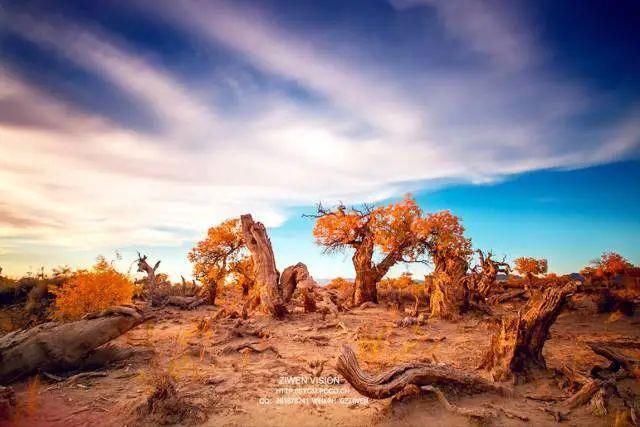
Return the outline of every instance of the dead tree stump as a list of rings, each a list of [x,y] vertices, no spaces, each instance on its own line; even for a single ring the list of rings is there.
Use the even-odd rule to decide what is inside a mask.
[[[264,310],[276,318],[283,318],[287,313],[279,281],[280,274],[276,268],[275,259],[271,243],[263,224],[259,222],[254,222],[250,214],[241,215],[241,220],[242,230],[245,242],[253,258],[256,283],[260,291],[260,300]]]
[[[543,346],[549,335],[550,328],[555,321],[568,297],[576,288],[575,284],[570,283],[562,287],[546,289],[543,293],[537,293],[517,315],[513,317],[503,318],[499,329],[492,337],[490,347],[480,367],[488,370],[495,380],[504,380],[513,379],[515,383],[526,381],[530,373],[536,369],[546,369],[546,364],[542,352]]]

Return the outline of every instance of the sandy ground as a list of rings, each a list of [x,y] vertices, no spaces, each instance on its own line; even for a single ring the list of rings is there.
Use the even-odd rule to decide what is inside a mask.
[[[487,346],[494,325],[487,317],[472,315],[458,322],[429,321],[428,325],[397,329],[393,323],[401,314],[381,308],[357,309],[339,316],[343,327],[330,317],[323,321],[319,314],[292,314],[287,321],[275,321],[259,315],[244,322],[249,326],[258,327],[268,334],[268,338],[228,336],[235,319],[207,322],[220,308],[202,308],[192,311],[162,309],[155,312],[156,317],[119,338],[115,343],[144,350],[133,358],[104,370],[105,377],[83,379],[73,384],[56,383],[39,376],[15,385],[20,411],[13,424],[29,426],[88,426],[155,425],[157,421],[136,416],[136,407],[143,405],[154,387],[154,374],[160,366],[176,379],[179,392],[185,400],[206,409],[208,420],[202,425],[221,426],[368,426],[372,425],[439,426],[473,426],[473,420],[446,412],[432,395],[407,398],[401,401],[384,400],[367,402],[347,384],[311,384],[320,364],[326,363],[319,377],[330,383],[337,375],[333,367],[342,344],[353,346],[365,370],[376,372],[404,361],[431,360],[449,363],[460,368],[474,370]],[[578,310],[564,311],[552,328],[544,353],[550,368],[566,364],[585,372],[595,364],[605,364],[604,360],[592,353],[582,342],[587,339],[626,336],[638,337],[639,316],[618,318],[594,313],[592,307],[584,305]],[[555,425],[553,417],[539,409],[546,403],[521,397],[507,398],[489,394],[471,396],[449,396],[452,403],[469,407],[498,406],[509,409],[529,418],[528,422],[501,416],[491,420],[491,425]],[[614,425],[616,413],[613,409],[604,417],[595,417],[586,406],[572,412],[564,424],[571,426],[593,426]],[[516,388],[523,394],[565,396],[550,374]],[[225,346],[246,341],[256,342],[255,347],[261,350],[271,345],[275,351],[224,351]],[[630,379],[619,382],[619,387],[632,388],[639,394],[638,384]],[[517,307],[507,304],[500,308],[505,312],[515,311]],[[309,384],[280,384],[284,381],[309,381]],[[303,393],[314,387],[321,392],[313,394]],[[313,401],[314,396],[326,399]]]

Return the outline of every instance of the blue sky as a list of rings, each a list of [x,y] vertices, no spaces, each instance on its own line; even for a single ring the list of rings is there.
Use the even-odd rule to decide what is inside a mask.
[[[138,248],[163,261],[164,268],[174,276],[191,272],[185,254],[211,225],[248,211],[269,226],[280,267],[302,260],[316,277],[353,276],[349,254],[324,257],[311,239],[312,222],[299,216],[312,210],[314,202],[386,203],[412,191],[426,211],[449,209],[461,216],[475,245],[511,259],[525,254],[549,258],[550,270],[573,272],[604,250],[615,250],[640,264],[639,186],[640,120],[640,5],[635,1],[604,2],[507,2],[452,0],[328,1],[135,1],[127,2],[0,2],[0,265],[13,276],[42,265],[88,266],[98,253],[122,252],[124,269]]]

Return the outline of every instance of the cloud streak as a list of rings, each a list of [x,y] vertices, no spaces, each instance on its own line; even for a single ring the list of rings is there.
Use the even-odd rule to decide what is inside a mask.
[[[417,70],[409,76],[401,68],[367,55],[364,46],[351,46],[363,54],[349,58],[324,47],[315,31],[303,33],[279,23],[272,13],[224,2],[203,3],[164,1],[138,4],[138,11],[152,12],[169,28],[210,49],[225,47],[252,71],[268,78],[293,82],[306,92],[323,98],[320,107],[283,91],[238,87],[247,94],[236,114],[227,114],[223,103],[213,101],[185,82],[188,77],[169,72],[148,52],[95,25],[14,14],[9,28],[12,32],[93,75],[135,100],[135,107],[151,111],[160,125],[158,132],[131,129],[91,111],[85,111],[33,85],[8,68],[0,68],[0,191],[12,205],[0,208],[0,237],[18,239],[22,247],[44,244],[87,249],[135,245],[179,245],[200,236],[208,226],[248,210],[272,227],[286,220],[288,209],[321,200],[351,203],[380,200],[431,184],[452,181],[488,182],[512,174],[546,168],[584,166],[623,158],[638,148],[640,137],[638,111],[631,111],[595,131],[577,132],[569,123],[593,107],[589,91],[548,71],[527,70],[544,62],[544,52],[525,28],[514,26],[515,19],[496,14],[479,3],[419,1],[435,10],[449,34],[470,50],[487,56],[491,60],[460,70]],[[394,1],[399,13],[405,13],[414,1]],[[215,92],[224,81],[217,73],[208,85]],[[580,135],[581,145],[571,142]]]

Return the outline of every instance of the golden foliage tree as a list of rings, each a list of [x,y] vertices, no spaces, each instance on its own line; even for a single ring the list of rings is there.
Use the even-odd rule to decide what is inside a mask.
[[[101,255],[91,270],[81,270],[76,272],[58,288],[50,290],[56,295],[53,314],[55,319],[64,320],[73,320],[78,319],[89,313],[103,310],[112,306],[130,303],[134,292],[134,285],[128,277],[116,271]]]
[[[315,215],[316,221],[313,231],[316,243],[324,247],[326,252],[339,251],[348,248],[355,250],[352,259],[356,275],[352,304],[359,305],[367,301],[377,302],[377,284],[393,265],[399,262],[426,262],[425,257],[431,256],[437,270],[444,270],[453,263],[450,257],[467,257],[470,253],[470,241],[463,236],[464,230],[457,217],[448,212],[441,212],[425,215],[411,195],[407,195],[402,201],[384,206],[374,207],[365,205],[363,209],[347,208],[341,204],[333,209],[328,210],[319,205]]]
[[[208,289],[209,303],[215,304],[218,286],[228,280],[239,285],[243,290],[243,294],[247,295],[254,281],[252,259],[247,253],[239,219],[229,219],[214,227],[209,228],[206,238],[198,243],[188,254],[188,259],[193,265],[194,276]]]
[[[531,257],[519,257],[514,260],[515,268],[516,271],[526,276],[528,286],[531,286],[534,275],[535,276],[546,273],[548,268],[548,263],[546,259],[538,259]]]
[[[618,274],[622,274],[631,269],[633,266],[628,260],[621,255],[615,252],[605,252],[597,259],[591,261],[590,265],[584,268],[581,272],[583,275],[598,279],[605,279],[609,283],[611,279]]]

